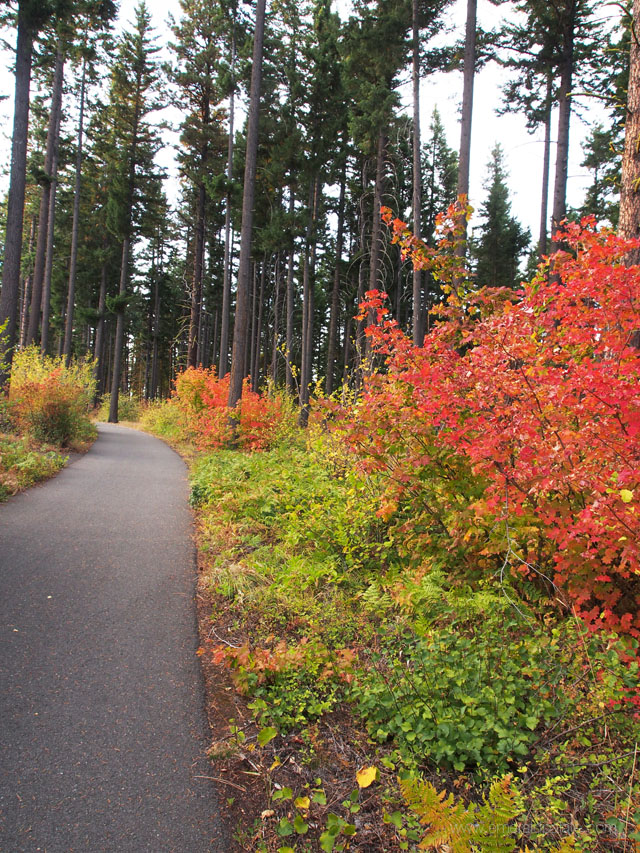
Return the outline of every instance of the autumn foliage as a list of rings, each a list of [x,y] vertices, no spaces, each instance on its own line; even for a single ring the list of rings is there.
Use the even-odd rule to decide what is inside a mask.
[[[386,489],[377,513],[393,522],[423,572],[432,566],[525,578],[580,615],[590,627],[611,629],[640,638],[640,352],[636,345],[640,320],[640,266],[625,266],[625,256],[638,244],[597,229],[591,221],[567,226],[559,237],[567,249],[558,253],[518,292],[502,289],[473,290],[420,243],[401,221],[384,216],[403,252],[444,282],[448,297],[438,310],[440,318],[420,348],[413,346],[388,313],[384,293],[369,291],[361,313],[374,320],[366,331],[384,368],[368,376],[357,411],[334,409],[336,428],[343,432],[362,470],[385,474]],[[455,219],[450,210],[441,239],[451,242],[446,225]]]
[[[94,391],[93,363],[89,360],[74,361],[67,367],[63,358],[42,356],[38,348],[31,346],[15,354],[13,361],[9,389],[9,400],[19,429],[39,440],[60,446],[68,446],[87,437],[90,426],[88,415]]]
[[[292,427],[294,420],[292,409],[281,394],[259,394],[250,390],[248,378],[244,384],[242,398],[233,414],[237,424],[234,437],[228,404],[229,386],[229,375],[219,379],[214,368],[200,368],[187,368],[176,379],[173,403],[181,414],[184,428],[200,449],[214,449],[227,445],[233,438],[238,447],[249,450],[261,450],[273,445],[283,431]]]

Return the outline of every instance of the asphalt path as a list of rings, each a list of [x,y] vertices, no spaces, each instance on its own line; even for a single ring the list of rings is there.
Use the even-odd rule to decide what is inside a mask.
[[[204,755],[208,740],[203,684],[196,655],[197,637],[194,601],[195,564],[185,465],[163,442],[129,428],[102,424],[94,447],[51,480],[0,505],[0,852],[5,853],[211,853],[226,850],[212,780],[211,769]]]

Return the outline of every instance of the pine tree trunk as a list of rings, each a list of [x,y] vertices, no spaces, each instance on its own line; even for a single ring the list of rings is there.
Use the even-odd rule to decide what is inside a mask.
[[[15,98],[9,190],[2,275],[2,287],[0,293],[0,388],[8,377],[16,334],[23,226],[23,218],[26,178],[26,165],[29,113],[29,99],[33,42],[33,35],[29,28],[22,2],[18,8],[18,19],[15,76]]]
[[[412,1],[413,50],[412,73],[413,95],[413,233],[416,238],[421,238],[421,144],[420,121],[420,74],[419,51],[419,15],[418,0]],[[413,313],[412,334],[414,345],[419,346],[422,342],[423,335],[421,318],[422,288],[422,270],[413,269],[413,283],[412,306]]]
[[[315,248],[316,238],[315,229],[319,203],[320,187],[320,179],[317,175],[312,181],[310,188],[309,207],[309,216],[305,244],[305,252],[303,262],[303,308],[301,346],[300,415],[299,422],[302,427],[307,425],[309,411],[310,389],[312,374],[314,302],[313,293],[313,283],[315,263]]]
[[[562,60],[560,68],[560,84],[558,98],[559,106],[556,161],[552,217],[552,232],[557,229],[566,216],[566,190],[568,170],[570,121],[571,113],[571,95],[573,68],[573,54],[575,15],[575,3],[572,3],[570,19],[567,24]],[[559,247],[552,233],[551,252],[556,251]]]
[[[231,185],[233,177],[234,129],[234,110],[235,92],[232,86],[229,101],[229,132],[226,176],[228,184],[227,188],[225,214],[225,241],[223,271],[223,289],[220,341],[219,376],[223,377],[227,374],[229,367],[229,335],[230,325],[232,240],[231,235]],[[231,65],[233,78],[235,57],[235,35],[232,39],[232,60]]]
[[[154,286],[154,313],[153,336],[152,364],[151,379],[151,390],[152,400],[158,396],[159,376],[158,362],[159,360],[159,342],[160,320],[160,290],[159,281],[160,275],[155,277]]]
[[[101,273],[98,308],[98,319],[94,347],[94,356],[96,363],[94,376],[96,381],[96,399],[100,399],[103,395],[105,390],[105,355],[104,351],[106,299],[107,287],[107,264],[103,261],[101,268]],[[103,242],[103,247],[106,248],[106,238]]]
[[[58,182],[57,178],[59,157],[59,143],[61,123],[61,109],[58,109],[58,120],[54,140],[54,146],[49,197],[49,208],[47,234],[44,278],[42,292],[42,311],[41,352],[46,355],[49,345],[49,327],[52,277],[55,224],[55,217],[57,186]]]
[[[26,346],[26,339],[27,335],[33,276],[33,270],[31,270],[25,279],[20,324],[19,343],[20,347]],[[36,233],[36,217],[32,215],[28,248],[29,256],[31,256]]]
[[[260,288],[258,302],[256,337],[256,346],[255,357],[252,369],[252,390],[257,393],[260,385],[260,361],[262,338],[262,330],[264,306],[264,297],[267,263],[265,255],[262,268],[260,282]]]
[[[476,52],[476,22],[477,0],[467,0],[467,14],[465,36],[465,44],[463,66],[463,96],[461,118],[461,126],[457,194],[468,196],[469,190],[471,139]]]
[[[274,277],[275,284],[274,301],[273,343],[272,348],[272,357],[270,371],[272,384],[275,387],[277,383],[277,366],[278,348],[280,329],[281,295],[281,278],[282,274],[281,265],[281,256],[278,252],[276,259]]]
[[[466,21],[463,78],[463,98],[462,102],[457,194],[468,198],[469,192],[471,140],[476,53],[476,38],[477,28],[476,24],[477,0],[467,0],[467,17]],[[456,255],[463,258],[466,253],[466,247],[464,243],[460,243],[456,249]],[[466,237],[467,222],[465,217],[461,222]]]
[[[294,393],[295,389],[295,385],[292,367],[292,352],[294,332],[294,313],[295,303],[294,280],[294,262],[295,248],[292,244],[288,257],[286,292],[286,386],[290,393]],[[295,198],[292,190],[290,187],[289,208],[290,218],[294,212],[295,204]]]
[[[624,155],[623,153],[620,210],[618,229],[620,236],[627,238],[637,238],[640,234],[640,47],[639,43],[640,33],[640,0],[634,0],[630,54],[629,78],[627,95]],[[640,263],[640,250],[635,250],[628,258],[629,263]]]
[[[382,202],[384,175],[384,158],[386,139],[384,133],[381,129],[378,139],[376,162],[376,171],[372,218],[371,243],[369,273],[369,291],[378,290],[380,256],[381,224],[380,210]],[[366,360],[369,361],[371,356],[371,340],[368,336],[365,343],[365,352]],[[371,315],[368,320],[372,321],[373,317]],[[370,369],[369,363],[365,369]]]
[[[111,383],[109,423],[118,423],[118,409],[120,385],[122,370],[124,343],[125,313],[125,304],[119,304],[116,319],[116,325]],[[125,297],[128,287],[128,275],[130,248],[130,238],[127,234],[123,240],[119,292],[119,297]]]
[[[77,143],[74,195],[72,229],[67,301],[67,306],[63,353],[68,367],[71,359],[75,301],[75,292],[78,250],[81,179],[82,175],[84,119],[86,88],[86,56],[83,61]]]
[[[64,67],[64,58],[61,52],[58,48],[55,68],[45,154],[44,169],[46,181],[42,188],[32,290],[32,295],[27,337],[27,345],[37,341],[41,322],[41,312],[49,231],[50,198],[53,181],[53,166],[59,131]]]
[[[199,186],[197,207],[192,286],[187,365],[191,367],[196,367],[198,362],[198,350],[199,334],[202,305],[202,286],[203,272],[206,192],[203,181]]]
[[[340,192],[338,210],[338,218],[336,240],[336,254],[328,333],[326,380],[325,388],[328,396],[333,392],[334,380],[338,323],[340,311],[340,292],[341,270],[344,236],[345,197],[346,193],[346,161],[343,166],[340,184]]]
[[[245,367],[244,355],[246,348],[248,323],[250,268],[256,171],[257,165],[258,134],[265,11],[266,0],[257,0],[250,96],[248,116],[247,135],[242,214],[242,227],[233,346],[228,405],[232,409],[241,398]]]
[[[540,258],[547,254],[548,242],[548,199],[549,189],[550,167],[551,133],[552,103],[552,78],[550,73],[547,79],[546,107],[544,150],[541,205],[539,238],[538,247],[538,253]]]

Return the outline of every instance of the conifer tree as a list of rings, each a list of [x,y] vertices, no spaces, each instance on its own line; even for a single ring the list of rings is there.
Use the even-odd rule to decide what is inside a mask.
[[[110,422],[118,422],[118,407],[125,333],[126,309],[130,297],[129,288],[133,246],[140,217],[145,205],[145,179],[157,170],[152,160],[159,146],[157,130],[150,124],[149,114],[161,106],[157,96],[160,79],[160,70],[156,56],[158,49],[153,43],[150,28],[150,16],[144,1],[136,8],[134,30],[123,33],[112,72],[109,111],[112,137],[114,164],[108,207],[108,223],[111,231],[121,244],[121,254],[118,296],[113,305],[116,315],[116,320],[109,418]]]
[[[518,283],[518,271],[520,258],[530,241],[530,235],[511,214],[511,206],[507,184],[507,175],[504,167],[502,150],[499,144],[493,148],[491,160],[488,165],[488,177],[486,185],[487,197],[480,210],[483,220],[479,238],[473,247],[473,252],[476,262],[476,277],[480,285],[515,287]]]

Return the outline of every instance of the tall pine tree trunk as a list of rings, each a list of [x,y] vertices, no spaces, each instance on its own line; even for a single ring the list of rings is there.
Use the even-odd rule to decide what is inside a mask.
[[[640,234],[640,48],[639,44],[640,32],[640,0],[634,0],[633,9],[630,55],[629,78],[627,93],[625,134],[625,142],[622,166],[622,175],[620,209],[618,231],[623,238],[637,238]],[[640,263],[640,250],[635,250],[628,258],[628,263]]]
[[[463,94],[461,118],[457,194],[468,198],[469,192],[470,170],[471,140],[476,53],[476,34],[477,0],[467,0],[467,16],[466,21],[463,78]],[[466,246],[462,243],[456,248],[456,254],[462,258],[466,253]],[[461,222],[465,237],[467,224],[465,217]]]
[[[419,7],[418,0],[412,0],[412,26],[413,46],[412,75],[413,97],[413,233],[416,238],[421,238],[421,144],[420,121],[420,74],[419,51]],[[422,302],[422,271],[414,268],[413,273],[413,283],[412,306],[413,314],[412,331],[413,343],[417,346],[421,344],[423,335],[422,328],[421,306]]]
[[[55,134],[50,188],[49,195],[49,207],[46,248],[44,278],[42,292],[42,311],[41,352],[46,355],[49,344],[49,326],[54,245],[56,200],[58,179],[59,145],[61,122],[61,109],[58,109],[58,123]],[[62,349],[62,340],[60,340],[60,352]]]
[[[57,148],[57,137],[59,133],[64,69],[64,56],[59,48],[56,56],[51,105],[48,126],[44,166],[45,180],[42,188],[32,290],[32,294],[27,337],[27,345],[37,341],[40,327],[49,229],[50,200],[53,181],[53,169],[55,152]]]
[[[242,214],[242,226],[232,358],[228,405],[233,409],[241,397],[246,365],[244,355],[247,343],[252,235],[257,161],[259,119],[265,12],[266,0],[257,0],[250,96],[248,119]]]
[[[301,426],[307,426],[309,410],[310,388],[312,376],[313,336],[314,314],[314,298],[313,289],[314,285],[316,230],[316,222],[319,204],[320,186],[320,176],[314,176],[310,187],[309,210],[303,267],[303,310],[301,344],[300,416],[299,421]]]
[[[551,129],[552,107],[552,77],[550,72],[547,77],[545,131],[541,203],[538,253],[540,258],[547,254],[548,242],[548,202],[550,171]]]
[[[198,193],[193,270],[188,348],[187,366],[196,367],[198,360],[198,347],[202,305],[202,291],[204,248],[206,194],[204,182],[199,184]],[[204,155],[202,160],[206,162]]]
[[[292,241],[292,244],[288,256],[286,291],[286,386],[290,393],[294,393],[295,387],[294,377],[292,367],[292,354],[294,331],[294,313],[295,303],[294,280],[294,264],[295,248]],[[290,186],[289,195],[289,213],[291,219],[295,208],[295,197],[292,189]]]
[[[381,219],[380,210],[382,202],[385,160],[384,156],[385,152],[386,139],[384,131],[380,130],[378,138],[376,161],[376,172],[374,192],[369,273],[369,291],[378,289],[380,259],[381,225]],[[371,358],[371,339],[367,336],[365,347],[365,353],[367,361]],[[371,365],[367,364],[366,369],[370,369]]]
[[[333,392],[339,316],[340,312],[340,293],[341,267],[343,249],[346,183],[346,161],[344,162],[340,182],[340,192],[338,208],[338,218],[336,240],[336,255],[330,311],[327,350],[326,386],[326,392],[329,396]]]
[[[67,299],[67,306],[63,353],[68,367],[71,359],[75,301],[75,293],[77,266],[79,231],[80,198],[83,157],[83,143],[86,88],[86,66],[87,62],[86,56],[83,60],[78,128],[74,194],[72,230]]]
[[[574,41],[575,13],[575,1],[571,5],[569,18],[566,24],[566,29],[562,59],[560,67],[560,84],[558,96],[559,106],[556,163],[554,185],[552,220],[552,232],[557,229],[566,216],[566,190],[568,170],[569,150],[569,138],[571,111],[571,95],[574,57],[573,53]],[[559,248],[552,233],[552,252]]]
[[[128,235],[123,239],[119,291],[120,302],[118,305],[116,315],[116,326],[113,357],[113,366],[111,380],[110,407],[108,419],[110,423],[117,423],[120,385],[121,380],[124,344],[125,318],[125,306],[124,301],[128,288],[128,275],[130,251],[130,236]]]
[[[33,269],[31,269],[25,280],[20,323],[19,343],[20,347],[26,346],[26,340],[28,327],[29,311],[33,278]],[[29,256],[31,256],[35,240],[36,230],[36,217],[32,215],[28,248]]]
[[[15,75],[15,97],[10,178],[0,299],[0,387],[4,384],[8,376],[15,341],[17,321],[26,177],[26,165],[29,113],[29,99],[33,43],[33,34],[29,26],[23,2],[18,6],[18,18]]]
[[[229,333],[230,327],[232,238],[231,233],[231,207],[232,203],[231,190],[233,175],[234,129],[234,117],[235,97],[234,84],[235,46],[235,33],[232,37],[231,54],[232,87],[229,100],[229,130],[227,164],[227,187],[225,213],[225,240],[223,270],[223,289],[220,340],[219,377],[223,377],[227,374],[229,366]]]

